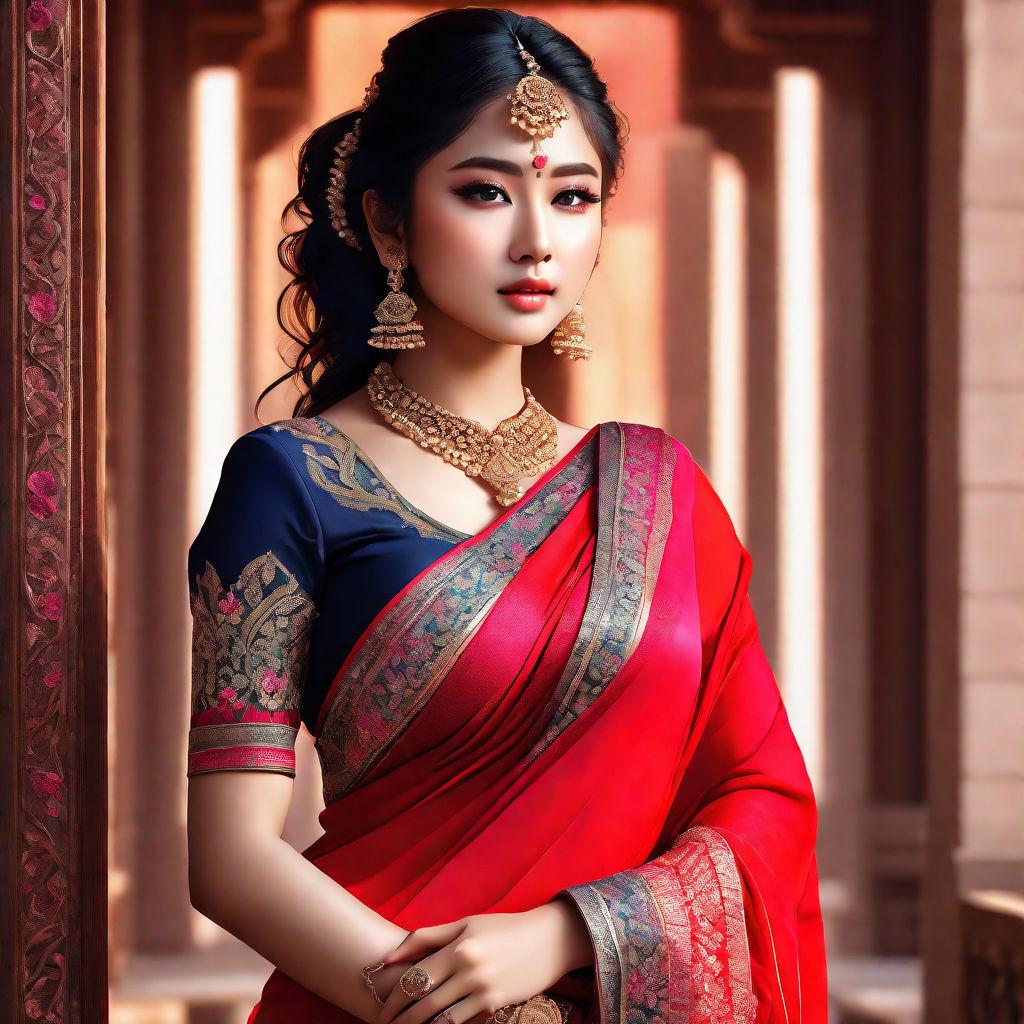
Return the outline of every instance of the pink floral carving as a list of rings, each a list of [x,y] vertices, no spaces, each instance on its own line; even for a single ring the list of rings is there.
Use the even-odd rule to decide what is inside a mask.
[[[31,296],[28,306],[30,314],[40,323],[49,323],[53,318],[56,312],[56,302],[53,296],[47,292],[37,291]]]
[[[57,662],[53,662],[51,666],[51,671],[43,677],[43,681],[46,686],[50,688],[54,688],[60,684],[62,680],[62,671],[60,666]]]
[[[60,790],[64,780],[58,774],[51,772],[38,771],[33,772],[31,780],[33,788],[37,795],[41,797],[57,794]]]
[[[26,19],[29,29],[35,31],[40,31],[44,30],[50,26],[52,19],[50,12],[46,6],[39,0],[34,0],[27,9],[26,14]]]
[[[36,601],[37,607],[41,607],[46,618],[52,621],[56,621],[60,619],[63,609],[63,599],[60,594],[49,592],[48,594],[37,596]]]
[[[48,471],[37,471],[28,477],[28,489],[30,493],[27,502],[27,506],[30,513],[40,520],[46,519],[56,511],[56,504],[52,496],[56,490],[56,484],[53,474]]]
[[[38,193],[33,195],[28,199],[29,206],[36,210],[44,210],[46,207],[46,200],[44,196]]]
[[[234,594],[229,594],[228,596],[218,601],[218,606],[220,610],[224,615],[229,616],[238,610],[240,606],[240,602]]]

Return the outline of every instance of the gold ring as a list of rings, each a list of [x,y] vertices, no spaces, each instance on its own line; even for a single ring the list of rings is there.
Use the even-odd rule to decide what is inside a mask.
[[[404,993],[414,999],[418,999],[431,990],[433,983],[427,971],[419,965],[414,965],[406,970],[400,978],[399,983]]]

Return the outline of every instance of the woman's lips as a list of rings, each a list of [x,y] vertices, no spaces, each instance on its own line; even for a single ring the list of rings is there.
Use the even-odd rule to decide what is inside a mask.
[[[543,308],[549,296],[546,291],[527,291],[508,291],[499,293],[512,308],[522,311],[535,311]]]

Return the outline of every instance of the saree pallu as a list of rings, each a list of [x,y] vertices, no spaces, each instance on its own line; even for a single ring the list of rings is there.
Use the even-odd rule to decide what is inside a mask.
[[[572,999],[576,1024],[825,1022],[825,964],[814,845],[818,821],[811,786],[758,635],[747,592],[751,563],[724,509],[685,446],[655,427],[608,421],[595,427],[499,519],[431,564],[380,611],[343,663],[317,721],[316,739],[324,776],[323,834],[303,855],[368,906],[406,930],[443,923],[471,914],[524,911],[563,895],[575,903],[592,939],[594,967],[572,972],[547,991]],[[357,1019],[275,970],[252,1017],[256,1024],[290,1021],[351,1022]]]

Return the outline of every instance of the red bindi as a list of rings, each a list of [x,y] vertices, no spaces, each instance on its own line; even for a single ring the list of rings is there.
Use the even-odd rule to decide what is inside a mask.
[[[533,162],[533,166],[538,169],[544,168],[548,160],[546,155],[541,154],[534,157]]]

